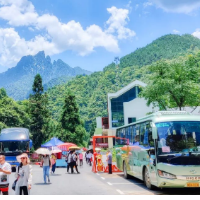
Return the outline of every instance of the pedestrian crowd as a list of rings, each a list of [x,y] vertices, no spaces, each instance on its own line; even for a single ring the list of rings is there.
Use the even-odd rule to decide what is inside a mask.
[[[15,178],[16,178],[13,184],[12,183],[12,188],[15,192],[16,195],[29,195],[32,185],[32,169],[28,155],[24,153],[19,156],[17,156],[17,160],[18,160],[20,164],[19,165],[16,169]],[[9,175],[10,175],[12,171],[11,166],[8,162],[5,161],[5,157],[4,155],[0,155],[0,194],[2,193],[4,195],[8,195],[9,187]],[[51,156],[49,155],[43,155],[41,159],[42,159],[41,165],[43,168],[43,174],[44,184],[49,183],[50,183],[50,177],[49,172],[51,168],[51,174],[55,173],[56,165],[56,155],[52,154]],[[83,166],[83,155],[82,153],[78,153],[74,151],[69,151],[65,159],[67,163],[67,170],[68,174],[70,168],[73,175],[75,169],[78,175],[80,173],[78,169],[78,165]],[[107,159],[109,174],[112,174],[112,155],[110,151],[108,151],[107,155]],[[91,151],[89,151],[85,153],[85,155],[86,163],[90,165],[91,167],[93,159],[93,155]]]

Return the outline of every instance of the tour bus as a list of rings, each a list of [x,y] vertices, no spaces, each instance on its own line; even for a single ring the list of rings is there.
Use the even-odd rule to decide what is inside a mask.
[[[125,140],[116,139],[115,147],[116,149],[116,157],[117,167],[124,172],[125,178],[129,178],[131,175],[144,181],[147,188],[152,189],[156,186],[160,188],[173,188],[196,187],[200,187],[200,116],[191,114],[184,111],[160,111],[140,119],[134,123],[121,127],[116,130],[116,137],[127,138],[129,143],[124,143]]]
[[[2,130],[0,134],[0,153],[4,154],[6,157],[6,161],[11,164],[12,168],[12,171],[15,171],[17,166],[19,166],[19,162],[16,160],[16,156],[17,156],[23,153],[29,153],[30,149],[32,145],[32,142],[29,137],[29,130],[25,128],[7,128]]]

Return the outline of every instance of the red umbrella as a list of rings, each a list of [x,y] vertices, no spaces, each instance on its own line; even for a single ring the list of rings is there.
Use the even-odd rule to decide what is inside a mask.
[[[78,146],[76,144],[72,143],[63,143],[63,144],[56,146],[63,151],[69,151],[69,147],[74,146]]]

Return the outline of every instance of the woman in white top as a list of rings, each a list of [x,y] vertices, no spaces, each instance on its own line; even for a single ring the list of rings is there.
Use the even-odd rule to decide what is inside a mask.
[[[30,161],[27,154],[25,153],[21,154],[23,155],[17,156],[17,159],[18,161],[21,160],[20,162],[20,166],[16,170],[16,175],[17,181],[15,189],[15,194],[18,195],[22,195],[22,191],[24,195],[28,195],[31,188],[32,180],[32,167],[29,165]]]

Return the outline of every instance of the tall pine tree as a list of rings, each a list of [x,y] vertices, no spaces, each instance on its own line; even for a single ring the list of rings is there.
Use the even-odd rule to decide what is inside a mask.
[[[67,91],[66,98],[65,96],[65,101],[62,112],[60,121],[61,123],[62,130],[61,137],[63,141],[68,142],[72,142],[79,145],[83,144],[83,140],[86,134],[83,121],[80,118],[79,114],[79,110],[76,102],[75,95],[70,92],[72,91]]]
[[[35,77],[34,82],[32,88],[33,94],[30,95],[29,101],[30,111],[31,121],[30,130],[33,136],[33,144],[34,148],[38,148],[46,139],[46,135],[44,131],[45,124],[47,123],[49,117],[49,113],[47,107],[48,101],[48,97],[46,93],[44,95],[43,92],[42,79],[39,73]]]

